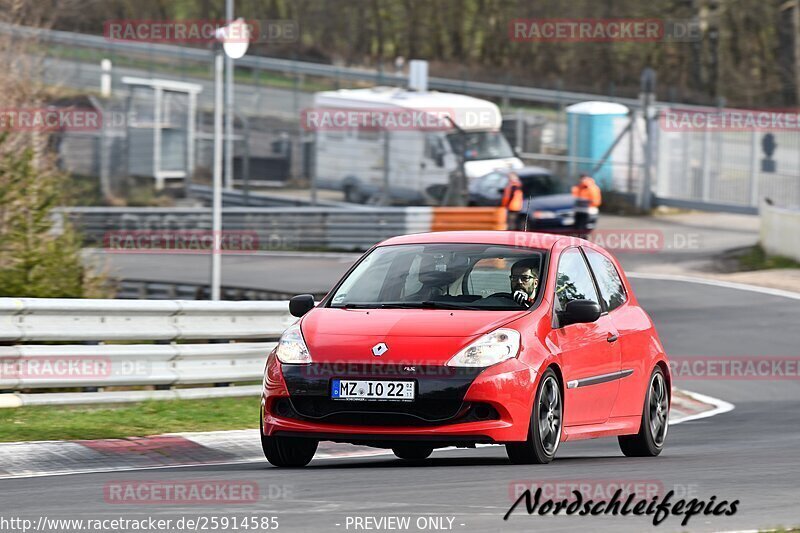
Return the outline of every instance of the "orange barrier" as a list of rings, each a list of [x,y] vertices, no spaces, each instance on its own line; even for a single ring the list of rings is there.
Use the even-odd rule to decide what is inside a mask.
[[[507,212],[506,208],[480,207],[434,207],[431,231],[489,230],[507,230]]]

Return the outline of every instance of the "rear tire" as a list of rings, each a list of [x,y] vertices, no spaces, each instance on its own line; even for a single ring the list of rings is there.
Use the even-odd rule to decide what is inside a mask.
[[[506,444],[507,455],[513,464],[545,464],[551,462],[555,456],[560,442],[563,419],[563,404],[561,390],[557,376],[552,369],[548,369],[541,378],[535,397],[529,426],[528,437],[525,442]]]
[[[401,446],[393,447],[392,451],[398,458],[411,461],[420,461],[426,459],[432,454],[433,448],[431,447],[415,445],[403,445]]]
[[[669,409],[669,393],[663,371],[657,366],[651,375],[648,386],[640,427],[638,434],[619,436],[618,441],[623,454],[629,457],[653,457],[659,455],[663,449],[668,429]]]

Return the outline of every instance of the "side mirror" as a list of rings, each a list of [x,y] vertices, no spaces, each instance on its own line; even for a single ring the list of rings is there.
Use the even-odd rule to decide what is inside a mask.
[[[298,318],[303,316],[315,307],[314,295],[308,294],[303,294],[292,297],[289,302],[289,308],[290,314]]]
[[[568,302],[566,306],[566,310],[562,313],[559,322],[559,326],[563,327],[570,324],[581,323],[589,323],[594,322],[601,316],[601,309],[599,304],[590,300],[580,299]]]

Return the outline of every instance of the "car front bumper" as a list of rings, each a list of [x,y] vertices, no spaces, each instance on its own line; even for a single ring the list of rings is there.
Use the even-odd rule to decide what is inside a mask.
[[[481,442],[509,442],[526,440],[537,376],[533,369],[517,359],[512,359],[485,369],[458,369],[442,366],[393,367],[389,365],[281,365],[272,354],[268,360],[262,404],[262,425],[265,436],[296,436],[389,447],[395,441],[415,440],[428,442],[435,446],[457,444],[468,445]],[[415,382],[416,396],[413,402],[331,400],[330,392],[332,378],[354,378],[378,380],[411,380]]]

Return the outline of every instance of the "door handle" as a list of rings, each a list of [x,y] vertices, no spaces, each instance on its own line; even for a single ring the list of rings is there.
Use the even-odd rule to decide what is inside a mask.
[[[618,335],[614,334],[609,334],[607,338],[607,342],[612,343],[618,340]]]

